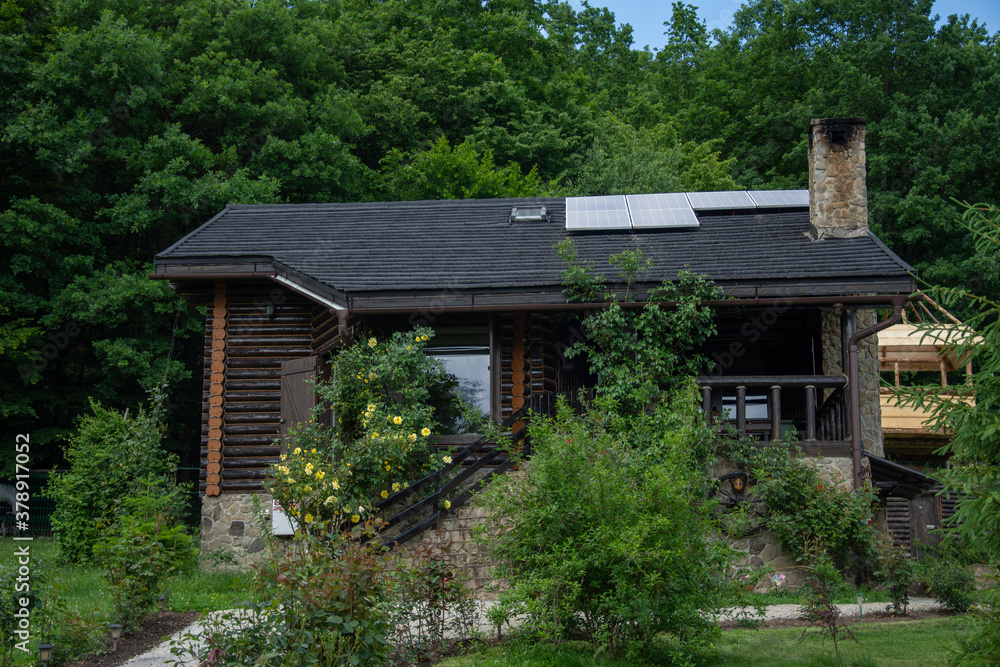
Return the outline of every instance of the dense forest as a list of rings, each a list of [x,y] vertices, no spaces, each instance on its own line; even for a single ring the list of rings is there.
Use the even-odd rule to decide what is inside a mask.
[[[966,286],[978,293],[1000,298],[1000,258],[977,253],[957,222],[960,201],[1000,202],[1000,34],[991,35],[968,15],[935,21],[930,0],[752,0],[737,12],[729,28],[709,32],[692,6],[678,2],[661,18],[668,41],[663,50],[634,49],[630,30],[607,9],[541,0],[3,0],[0,5],[0,333],[3,439],[12,446],[15,433],[31,432],[35,465],[56,465],[61,442],[91,399],[119,409],[138,404],[161,380],[169,383],[170,446],[188,452],[197,440],[203,319],[163,284],[148,279],[152,257],[219,211],[227,203],[316,202],[806,187],[806,129],[810,118],[863,115],[867,118],[872,229],[930,282]]]

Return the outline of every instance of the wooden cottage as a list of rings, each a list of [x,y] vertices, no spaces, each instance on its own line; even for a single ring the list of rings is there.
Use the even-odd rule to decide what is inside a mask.
[[[701,381],[705,416],[727,414],[740,429],[773,443],[793,430],[806,451],[818,457],[845,486],[859,483],[869,469],[865,455],[882,456],[877,348],[872,333],[893,323],[876,315],[879,308],[897,315],[915,286],[911,268],[868,231],[864,173],[864,118],[815,120],[811,125],[810,191],[682,193],[572,198],[230,206],[156,257],[155,278],[167,280],[185,299],[207,308],[202,449],[203,547],[228,544],[248,552],[260,548],[248,526],[248,503],[277,457],[283,424],[296,422],[312,404],[301,380],[323,369],[323,360],[354,337],[427,323],[442,337],[441,355],[462,355],[464,363],[453,365],[485,412],[497,420],[511,417],[533,398],[569,394],[594,381],[579,359],[567,360],[562,352],[582,333],[569,316],[591,306],[566,303],[555,244],[573,237],[580,257],[601,269],[615,252],[638,249],[653,262],[649,283],[675,278],[681,269],[708,274],[733,300],[719,303],[719,334],[704,350],[717,364]]]

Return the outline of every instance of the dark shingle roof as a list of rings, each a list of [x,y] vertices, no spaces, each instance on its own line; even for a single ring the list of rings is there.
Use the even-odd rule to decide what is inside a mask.
[[[531,199],[481,200],[307,205],[233,205],[156,257],[158,271],[173,265],[220,264],[242,258],[267,258],[330,289],[343,293],[432,290],[446,286],[465,291],[515,288],[536,291],[559,287],[563,266],[553,247],[566,237],[564,197]],[[597,270],[608,273],[608,256],[626,249],[640,249],[655,265],[649,278],[655,281],[672,278],[685,268],[729,285],[760,281],[859,282],[909,281],[910,268],[873,236],[816,242],[808,239],[809,219],[806,209],[700,214],[700,228],[691,229],[573,234],[580,258],[593,261]],[[508,222],[512,206],[546,205],[550,218],[547,222]]]

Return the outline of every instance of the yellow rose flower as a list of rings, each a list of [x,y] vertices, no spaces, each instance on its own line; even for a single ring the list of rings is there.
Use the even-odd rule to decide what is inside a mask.
[[[446,500],[445,499],[444,504],[445,509],[450,509],[451,505],[450,500]]]
[[[311,513],[307,513],[304,518],[305,523],[310,523],[312,522],[314,517]]]
[[[305,467],[305,471],[307,475],[311,475],[312,474],[313,466],[311,463],[307,463]]]
[[[422,335],[424,336],[421,336],[421,340],[424,341],[430,340],[428,339],[430,338],[426,335]]]
[[[446,464],[448,464],[452,463],[452,457],[448,456],[444,456],[443,458],[443,462]]]
[[[431,432],[429,428],[425,427],[421,429],[421,435],[425,437],[429,436]]]
[[[400,487],[400,484],[398,483],[393,483],[392,486],[392,490],[395,492],[399,491]]]
[[[336,501],[336,497],[332,495],[328,496],[324,502],[324,505],[328,505]]]
[[[386,471],[391,471],[391,465],[386,465],[385,468]]]
[[[337,481],[336,479],[332,481],[331,485],[334,490],[339,490],[340,486],[338,480]]]
[[[295,480],[289,477],[286,481],[289,484],[294,484],[295,482]]]
[[[416,438],[417,437],[415,433],[411,433],[408,437],[408,438],[411,442],[415,442]]]
[[[360,521],[360,517],[358,514],[354,514],[351,518],[352,522],[356,523]]]
[[[377,342],[376,338],[372,337],[368,339],[368,344],[370,348],[372,348],[376,347],[377,343]]]
[[[384,499],[388,498],[389,493],[385,490],[384,490],[382,491],[381,492],[381,497]]]
[[[322,471],[316,471],[318,472],[314,475],[317,480],[321,480],[325,477],[325,473]]]
[[[312,448],[311,451],[311,453],[315,454],[317,452],[316,448]]]
[[[301,452],[301,448],[296,447],[292,454],[299,455]]]
[[[393,423],[397,425],[401,424],[403,420],[400,416],[395,416],[393,419]]]

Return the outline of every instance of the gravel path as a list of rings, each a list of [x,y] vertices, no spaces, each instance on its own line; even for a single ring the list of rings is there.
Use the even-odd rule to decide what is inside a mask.
[[[170,651],[170,641],[165,641],[153,650],[129,660],[123,667],[163,667],[174,664],[175,658]],[[787,619],[794,619],[801,616],[799,605],[790,604],[768,606],[764,620]],[[928,598],[911,598],[909,609],[914,611],[942,610],[941,604]],[[185,635],[199,633],[211,620],[204,619],[194,623],[170,638],[176,641]],[[867,602],[862,605],[865,614],[886,611],[886,602]],[[858,604],[837,605],[843,616],[850,617],[860,616]],[[734,620],[737,610],[732,610],[722,616],[720,620]],[[180,663],[177,667],[198,667],[197,662],[192,660],[185,663]],[[484,632],[492,632],[492,627],[481,627]],[[482,603],[484,610],[492,603]],[[485,618],[485,614],[481,614],[480,618]],[[214,612],[218,614],[227,612]]]

